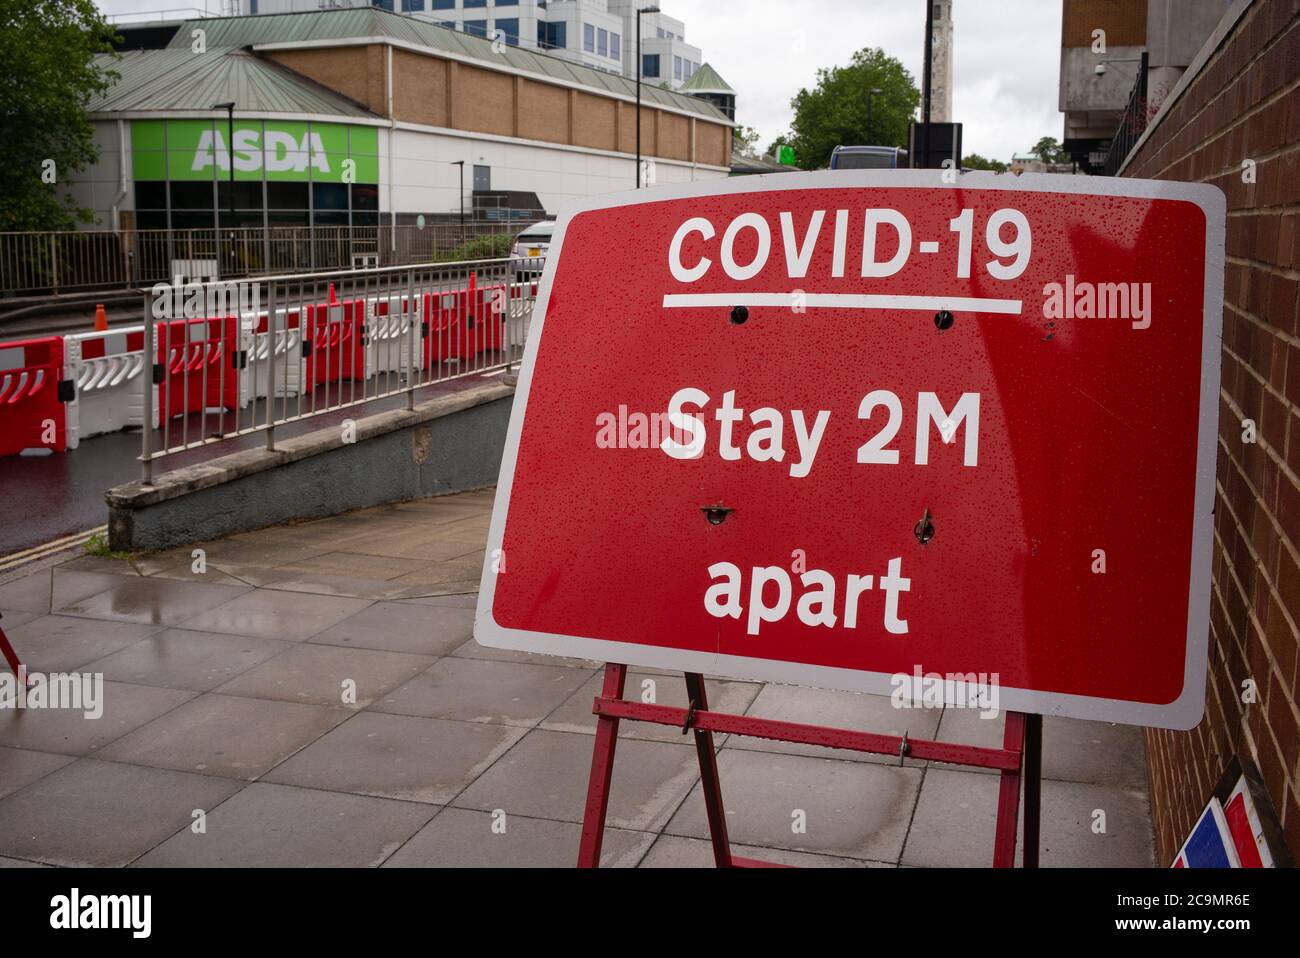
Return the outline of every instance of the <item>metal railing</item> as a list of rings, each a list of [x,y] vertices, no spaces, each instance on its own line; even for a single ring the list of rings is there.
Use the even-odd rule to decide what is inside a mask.
[[[1148,112],[1148,53],[1143,51],[1140,58],[1140,67],[1137,78],[1110,145],[1103,171],[1104,175],[1115,176],[1125,160],[1145,131],[1149,119]]]
[[[187,279],[221,280],[259,275],[434,263],[509,255],[507,238],[520,232],[532,219],[514,221],[435,222],[420,226],[299,226],[214,229],[35,232],[0,232],[0,295],[32,295],[129,288],[173,281],[178,274]],[[546,216],[537,210],[536,220]]]
[[[143,409],[153,410],[154,430],[146,416],[141,453],[143,481],[151,483],[155,463],[167,456],[254,433],[265,433],[267,449],[274,448],[276,427],[395,396],[405,396],[405,408],[414,408],[416,390],[462,378],[508,369],[521,359],[542,259],[511,259],[276,276],[246,281],[197,283],[166,290],[142,289],[145,315],[157,318],[144,324],[143,355],[152,358],[152,376],[141,376]]]

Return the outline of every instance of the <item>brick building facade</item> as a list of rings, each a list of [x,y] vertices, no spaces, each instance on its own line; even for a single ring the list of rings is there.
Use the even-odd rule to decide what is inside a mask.
[[[1221,395],[1207,705],[1204,720],[1192,732],[1147,731],[1147,745],[1153,816],[1161,865],[1171,862],[1234,755],[1258,766],[1293,860],[1300,861],[1300,773],[1298,769],[1297,638],[1300,621],[1300,332],[1297,309],[1300,264],[1300,0],[1240,0],[1227,10],[1222,22],[1120,171],[1122,176],[1208,182],[1225,191],[1228,208]]]

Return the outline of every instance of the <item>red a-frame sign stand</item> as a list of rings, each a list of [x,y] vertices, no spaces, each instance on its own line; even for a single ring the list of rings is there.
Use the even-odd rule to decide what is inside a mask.
[[[623,700],[627,666],[607,663],[602,691],[592,706],[597,725],[578,861],[579,868],[599,866],[620,719],[650,722],[693,730],[715,861],[718,867],[779,867],[766,862],[731,855],[712,736],[716,732],[775,740],[995,769],[1001,773],[993,861],[994,868],[1014,866],[1021,783],[1024,778],[1025,806],[1023,865],[1030,868],[1038,866],[1041,763],[1041,715],[1007,712],[1003,748],[996,749],[740,716],[709,711],[703,676],[685,673],[689,705],[686,709]]]

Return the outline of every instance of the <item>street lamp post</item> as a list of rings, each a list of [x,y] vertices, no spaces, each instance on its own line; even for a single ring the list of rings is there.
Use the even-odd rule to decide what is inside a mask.
[[[460,207],[459,219],[460,229],[460,241],[462,245],[465,241],[464,230],[464,192],[463,188],[464,172],[464,160],[452,162],[459,167],[459,185]]]
[[[636,86],[636,188],[642,188],[641,155],[641,92],[642,72],[641,31],[641,18],[644,13],[657,13],[661,11],[656,5],[637,9],[635,39]]]
[[[872,97],[883,92],[880,88],[873,88],[867,90],[867,139],[869,144],[875,145],[874,130],[872,119]]]
[[[233,138],[233,113],[236,105],[234,101],[213,104],[212,110],[224,109],[227,113],[227,135],[226,148],[229,171],[229,187],[228,206],[230,217],[230,228],[231,262],[233,267],[236,253],[235,232],[235,176]]]

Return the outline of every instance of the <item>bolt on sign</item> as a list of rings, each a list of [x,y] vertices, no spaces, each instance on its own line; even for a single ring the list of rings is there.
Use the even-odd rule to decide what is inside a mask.
[[[964,174],[952,184],[931,171],[847,171],[695,184],[592,199],[560,217],[539,291],[502,463],[474,634],[485,645],[695,672],[890,695],[901,676],[987,677],[998,685],[1002,709],[1186,729],[1202,717],[1206,665],[1225,222],[1223,193],[1206,185],[1064,176]]]

